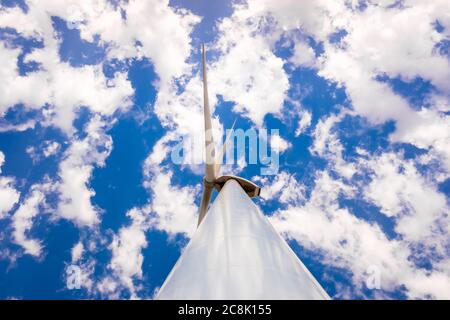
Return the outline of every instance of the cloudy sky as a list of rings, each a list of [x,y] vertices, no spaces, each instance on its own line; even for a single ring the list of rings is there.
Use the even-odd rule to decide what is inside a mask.
[[[230,127],[234,120],[241,129],[279,129],[279,135],[270,141],[281,146],[279,174],[263,177],[257,165],[246,165],[245,158],[225,170],[256,181],[264,187],[262,198],[255,201],[329,294],[335,299],[412,298],[450,298],[450,3],[446,0],[343,0],[339,1],[259,0],[237,1],[201,0],[64,0],[0,0],[0,299],[152,298],[194,232],[201,193],[200,165],[175,165],[170,158],[171,148],[183,138],[200,133],[202,126],[202,95],[199,71],[200,45],[205,42],[208,50],[210,97],[214,113],[214,124],[220,131]],[[82,274],[81,288],[70,288],[67,281],[74,265]],[[375,275],[375,287],[366,280]]]

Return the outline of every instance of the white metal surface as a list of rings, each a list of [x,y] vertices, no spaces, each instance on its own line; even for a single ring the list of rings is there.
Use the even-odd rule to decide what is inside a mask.
[[[235,180],[229,180],[224,186],[206,215],[203,221],[195,233],[158,293],[157,299],[294,299],[330,299],[327,294],[283,239],[275,230],[267,219]]]

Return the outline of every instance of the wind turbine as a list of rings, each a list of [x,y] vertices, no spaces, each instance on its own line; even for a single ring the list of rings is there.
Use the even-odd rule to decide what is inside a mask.
[[[217,177],[220,171],[221,164],[226,147],[227,142],[230,136],[228,135],[225,141],[218,157],[216,159],[215,150],[215,146],[213,136],[211,117],[209,102],[207,81],[206,60],[206,55],[204,46],[202,43],[202,62],[203,84],[204,108],[205,145],[206,156],[205,159],[205,175],[203,179],[204,189],[200,206],[198,225],[199,226],[207,212],[207,208],[210,202],[212,192],[214,188],[219,192],[227,181],[231,179],[236,180],[250,197],[259,196],[261,189],[255,184],[243,178],[229,175]],[[234,123],[232,128],[229,132],[230,134],[234,127]]]
[[[191,299],[331,299],[328,295],[250,198],[259,196],[261,188],[244,178],[230,175],[219,176],[220,166],[229,136],[228,135],[218,155],[215,154],[215,147],[212,131],[207,82],[205,48],[202,44],[202,62],[204,105],[205,147],[206,151],[204,185],[198,220],[198,228],[158,292],[155,298],[180,300]],[[208,208],[214,188],[219,192],[212,206]]]

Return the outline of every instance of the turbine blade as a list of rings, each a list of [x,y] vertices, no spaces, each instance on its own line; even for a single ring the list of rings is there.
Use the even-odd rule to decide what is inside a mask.
[[[197,227],[199,226],[206,214],[208,206],[210,202],[213,189],[213,188],[212,184],[208,184],[207,181],[204,185],[204,190],[200,206],[200,210],[198,219],[198,223]]]
[[[202,59],[203,81],[203,88],[204,110],[204,115],[205,137],[205,151],[206,155],[205,162],[205,177],[208,182],[213,182],[215,178],[215,172],[214,168],[215,160],[215,146],[213,137],[211,116],[209,103],[207,82],[206,59],[204,44],[202,44]]]
[[[235,119],[231,128],[229,131],[223,144],[219,151],[219,152],[216,158],[217,162],[215,164],[215,176],[218,177],[219,173],[220,170],[222,165],[223,157],[227,149],[229,139],[234,129],[236,121],[236,119]]]

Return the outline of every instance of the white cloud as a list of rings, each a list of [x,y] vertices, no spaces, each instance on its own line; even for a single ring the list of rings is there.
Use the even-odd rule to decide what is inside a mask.
[[[440,89],[446,91],[450,89],[448,80],[450,76],[450,62],[445,57],[435,53],[434,48],[437,43],[444,39],[443,35],[434,30],[433,24],[437,17],[437,10],[450,10],[450,5],[441,1],[430,3],[414,1],[407,3],[404,8],[386,9],[378,7],[370,6],[363,12],[352,17],[352,21],[347,26],[348,34],[345,38],[346,50],[364,67],[374,73],[385,73],[392,77],[399,76],[406,81],[410,81],[418,76],[430,81]],[[416,21],[412,25],[411,21]]]
[[[107,276],[99,281],[96,285],[96,288],[101,295],[109,298],[110,299],[116,299],[116,300],[120,299],[119,288],[119,284],[113,277],[109,276]]]
[[[203,156],[202,152],[195,152],[188,143],[193,142],[195,146],[203,148],[204,141],[203,106],[203,96],[202,87],[199,75],[195,75],[185,84],[183,92],[177,93],[178,89],[175,85],[167,86],[161,89],[158,94],[157,100],[155,103],[155,111],[162,124],[170,130],[166,134],[157,144],[158,148],[163,148],[167,152],[167,143],[171,142],[180,141],[183,137],[184,146],[187,152],[186,159],[192,160],[191,163],[201,163]],[[220,128],[220,124],[217,120],[213,120],[213,128]],[[211,105],[214,106],[215,100],[213,96],[211,100]],[[151,157],[157,156],[156,148]],[[159,158],[157,163],[162,162],[163,158]],[[167,156],[160,152],[160,157]]]
[[[33,221],[38,214],[42,213],[46,205],[45,202],[45,195],[52,190],[53,187],[50,181],[46,183],[33,185],[30,190],[29,194],[20,205],[12,217],[12,222],[13,232],[12,234],[14,242],[22,247],[26,253],[36,257],[40,256],[42,252],[42,245],[40,241],[35,239],[30,238],[26,235],[33,228]]]
[[[0,86],[1,97],[0,104],[1,115],[15,104],[23,103],[27,108],[42,109],[46,104],[50,104],[52,113],[49,117],[52,124],[56,125],[70,135],[73,131],[72,123],[75,118],[76,111],[82,106],[89,106],[93,112],[97,112],[103,115],[110,115],[120,108],[127,109],[131,102],[129,98],[133,92],[126,75],[122,73],[116,73],[114,78],[110,80],[105,77],[100,66],[86,66],[79,68],[70,67],[67,63],[60,61],[58,54],[58,45],[57,40],[52,38],[53,45],[49,45],[41,49],[36,49],[25,57],[25,61],[35,61],[41,64],[41,69],[23,76],[18,74],[17,60],[20,50],[7,48],[3,42],[0,46],[0,58],[5,62],[5,66],[2,70],[2,76],[4,80]]]
[[[27,107],[38,109],[47,104],[52,105],[51,123],[59,127],[69,134],[73,133],[72,123],[76,112],[81,106],[87,106],[94,112],[104,115],[111,115],[117,110],[130,108],[133,89],[124,72],[116,72],[113,79],[107,79],[103,73],[101,65],[91,65],[75,68],[60,60],[58,53],[59,43],[52,26],[52,17],[57,16],[80,28],[81,36],[91,42],[96,34],[101,42],[108,45],[108,59],[119,59],[148,57],[154,64],[156,72],[164,85],[170,82],[172,78],[181,76],[191,68],[185,61],[191,52],[189,35],[194,25],[199,22],[199,18],[185,10],[174,10],[168,6],[168,1],[138,1],[120,2],[115,6],[108,1],[86,1],[82,3],[72,0],[66,1],[29,1],[26,14],[18,8],[8,8],[1,11],[0,27],[10,27],[25,37],[42,39],[45,48],[36,49],[25,56],[25,62],[34,61],[40,64],[40,69],[21,77],[18,72],[17,61],[20,50],[7,48],[3,42],[0,46],[0,58],[3,62],[1,74],[3,80],[0,86],[0,115],[15,104],[22,103]]]
[[[261,198],[267,201],[271,201],[276,200],[284,204],[295,204],[299,203],[303,201],[305,196],[305,187],[297,181],[294,175],[289,173],[284,170],[277,175],[271,178],[267,177],[254,177],[253,180],[259,182],[262,187],[261,194]]]
[[[425,149],[430,148],[435,157],[440,160],[447,172],[450,173],[450,117],[447,115],[441,114],[433,110],[422,109],[411,118],[399,119],[397,123],[398,130],[391,136],[391,140],[396,141],[400,141],[412,144],[420,148]]]
[[[133,280],[142,278],[142,266],[143,260],[142,249],[147,247],[147,242],[145,232],[148,228],[145,216],[142,211],[136,209],[132,209],[126,215],[131,218],[131,224],[125,227],[121,227],[117,235],[115,235],[112,242],[109,247],[112,252],[112,257],[108,266],[118,278],[121,284],[130,290],[133,298],[136,293],[136,289]],[[117,284],[111,284],[112,279],[104,279],[105,282],[100,285],[100,290],[109,294],[114,294],[117,288]]]
[[[169,0],[157,1],[143,1],[134,0],[126,2],[120,2],[116,8],[106,2],[96,10],[92,10],[89,6],[81,6],[80,10],[83,16],[85,23],[80,26],[82,36],[86,39],[91,40],[93,36],[98,34],[102,40],[110,45],[108,57],[121,59],[145,56],[153,62],[155,69],[163,84],[171,81],[173,77],[179,77],[185,74],[191,67],[185,62],[191,53],[191,43],[190,34],[195,24],[199,22],[200,18],[185,10],[177,10],[169,7]],[[140,42],[140,46],[136,46],[136,42]],[[122,18],[122,14],[126,16],[126,19]]]
[[[4,218],[6,214],[10,211],[19,200],[20,194],[14,187],[15,181],[14,179],[10,177],[0,176],[0,219]],[[0,175],[1,173],[1,168],[5,161],[5,157],[4,153],[0,151]]]
[[[37,109],[44,105],[50,95],[43,73],[38,72],[25,76],[20,76],[17,65],[18,57],[20,54],[20,50],[7,47],[3,41],[0,45],[0,58],[2,62],[2,67],[0,71],[0,75],[3,80],[0,85],[0,115],[3,116],[6,111],[15,104],[24,103],[27,107]]]
[[[173,145],[181,143],[185,153],[182,165],[187,167],[196,174],[202,174],[198,166],[204,162],[204,148],[203,95],[202,85],[199,74],[194,74],[186,83],[183,91],[179,92],[178,88],[174,85],[164,87],[159,91],[155,107],[155,111],[161,122],[168,130],[162,138],[156,143],[150,156],[147,162],[159,165],[174,149]],[[224,128],[217,118],[213,117],[212,121],[213,129],[213,134],[217,147],[220,143],[224,134]],[[214,95],[210,95],[210,105],[214,107],[217,99]],[[210,83],[210,88],[216,84]]]
[[[305,130],[310,127],[312,118],[312,114],[308,111],[302,111],[304,112],[300,112],[300,120],[297,128],[295,132],[295,136],[297,137],[301,135]]]
[[[415,2],[405,8],[386,9],[382,7],[369,7],[361,13],[357,12],[346,22],[345,28],[348,33],[343,40],[344,45],[338,48],[328,43],[325,44],[325,52],[320,58],[320,75],[345,87],[346,91],[352,102],[353,109],[372,123],[381,123],[393,119],[396,123],[396,131],[390,136],[393,142],[397,141],[411,143],[421,148],[433,148],[449,171],[450,166],[449,139],[450,125],[447,116],[440,113],[442,106],[437,105],[439,98],[430,97],[429,101],[433,103],[431,108],[415,111],[410,107],[405,99],[393,92],[389,85],[375,80],[377,75],[386,75],[390,77],[399,77],[408,83],[418,77],[429,81],[445,94],[449,89],[447,80],[450,76],[450,64],[446,58],[438,54],[434,48],[437,43],[443,39],[443,35],[436,32],[432,26],[439,15],[438,11],[449,7],[443,2],[437,1],[433,3]],[[420,21],[412,27],[409,21]]]
[[[43,157],[46,158],[53,156],[57,154],[61,148],[61,146],[58,142],[54,141],[51,141],[47,140],[42,143],[38,146],[28,146],[26,149],[27,154],[28,154],[33,161],[33,162],[37,162],[41,160]]]
[[[43,152],[44,156],[47,157],[54,155],[59,151],[60,147],[61,147],[59,143],[55,141],[46,141],[45,144]]]
[[[8,131],[15,132],[23,132],[27,130],[32,129],[35,127],[36,123],[36,121],[32,119],[31,119],[19,124],[5,124],[7,123],[0,124],[0,133],[5,132],[10,132]]]
[[[311,148],[311,151],[321,156],[323,156],[329,147],[330,141],[332,138],[332,134],[331,130],[336,123],[342,119],[342,115],[332,115],[327,118],[320,120],[316,126],[313,134],[314,138],[314,143]]]
[[[289,60],[291,62],[297,67],[314,67],[316,63],[316,59],[314,51],[311,47],[306,44],[302,42],[297,42],[299,43],[296,43],[294,48],[294,52],[292,56]]]
[[[79,241],[72,247],[71,252],[71,259],[72,263],[74,263],[80,260],[83,254],[84,250],[84,246],[82,242],[80,241]]]
[[[172,183],[173,172],[169,168],[165,167],[161,164],[170,151],[166,144],[169,140],[174,139],[172,134],[168,134],[159,140],[154,146],[152,151],[144,163],[143,169],[144,179],[143,185],[149,191],[151,198],[148,204],[141,208],[134,208],[132,212],[136,211],[145,217],[148,226],[165,232],[171,237],[180,233],[188,237],[194,232],[196,225],[198,211],[198,207],[194,203],[196,196],[200,191],[199,186],[179,186]]]
[[[250,118],[257,126],[262,126],[265,115],[269,113],[279,114],[282,108],[286,92],[289,87],[287,75],[283,68],[283,60],[275,56],[272,50],[272,42],[263,36],[265,28],[261,25],[266,22],[259,16],[253,16],[251,11],[240,5],[235,5],[235,10],[232,16],[222,20],[218,26],[219,36],[216,46],[222,54],[212,67],[210,74],[211,91],[212,95],[219,94],[223,96],[224,100],[235,102],[234,110]]]
[[[446,219],[448,225],[450,221],[447,217],[449,212],[444,194],[438,192],[431,182],[426,181],[424,177],[419,173],[412,162],[403,159],[395,154],[384,154],[377,158],[371,159],[364,164],[373,172],[372,176],[372,180],[365,189],[365,196],[374,203],[381,207],[383,213],[390,217],[396,217],[396,231],[403,236],[405,240],[423,243],[426,238],[435,238],[431,240],[434,242],[439,238],[439,226],[438,222],[443,223]]]
[[[282,138],[279,134],[272,134],[270,138],[270,144],[273,149],[276,150],[281,153],[292,147],[291,143]]]
[[[423,271],[412,265],[404,277],[398,275],[398,283],[407,284],[411,297],[424,297],[428,295],[436,297],[445,297],[442,291],[421,287],[422,291],[416,291],[415,277],[420,278],[426,283],[430,280],[430,287],[434,279],[441,277],[450,277],[450,273],[443,271],[442,267],[437,266],[440,259],[450,259],[446,252],[449,245],[448,236],[450,229],[450,221],[448,217],[449,208],[444,195],[437,191],[436,184],[439,180],[433,175],[426,177],[419,173],[412,160],[406,161],[400,154],[386,153],[379,156],[372,156],[366,151],[359,148],[358,153],[361,157],[354,162],[347,162],[342,157],[342,146],[339,140],[337,132],[331,130],[342,118],[342,114],[338,116],[331,116],[319,122],[314,133],[315,140],[311,150],[316,154],[327,159],[329,164],[328,168],[335,171],[342,177],[351,178],[354,173],[368,174],[371,180],[354,186],[362,191],[367,201],[380,207],[382,213],[391,218],[395,225],[395,232],[402,237],[399,243],[408,253],[408,259],[419,259],[420,255],[432,260],[435,267],[430,275],[426,275]],[[327,211],[331,208],[331,212],[342,210],[335,203],[335,208],[326,200],[322,210]],[[303,210],[310,213],[313,209],[307,205],[303,207],[292,209],[291,213]],[[316,189],[319,182],[322,186],[324,181],[316,182],[316,187],[313,193],[312,198],[323,193]],[[420,254],[415,253],[412,249],[420,245]],[[439,177],[439,170],[435,173]]]
[[[100,167],[104,165],[105,160],[109,155],[112,149],[112,138],[104,133],[106,124],[100,117],[94,117],[89,122],[85,130],[87,134],[85,138],[81,139],[74,139],[71,143],[70,147],[66,150],[64,158],[59,165],[59,176],[61,180],[58,187],[60,199],[56,213],[57,216],[70,220],[80,226],[92,226],[99,222],[99,214],[98,210],[91,202],[91,197],[96,193],[88,186],[94,166]]]
[[[257,125],[262,126],[264,117],[267,113],[279,114],[282,107],[286,92],[288,88],[288,81],[287,76],[283,68],[283,61],[275,56],[268,45],[262,38],[254,38],[244,35],[244,37],[239,36],[240,39],[226,39],[232,43],[222,50],[227,53],[214,65],[214,72],[211,72],[210,83],[215,85],[214,92],[223,96],[224,100],[232,101],[236,103],[234,110],[248,117]],[[224,38],[230,37],[226,32]],[[233,30],[227,31],[233,35]]]
[[[343,147],[338,137],[337,133],[333,131],[335,125],[340,122],[347,112],[343,111],[337,115],[332,115],[327,118],[320,120],[316,126],[312,136],[314,139],[313,145],[310,147],[310,151],[315,155],[326,158],[329,162],[330,167],[341,176],[350,180],[357,171],[354,164],[346,162],[343,158]]]
[[[373,123],[382,123],[388,120],[394,120],[403,117],[412,117],[413,113],[406,101],[399,96],[393,93],[389,86],[386,84],[378,82],[372,79],[372,74],[364,69],[363,66],[353,59],[351,55],[343,50],[334,48],[333,46],[327,45],[325,54],[321,57],[322,67],[318,74],[327,79],[336,81],[339,84],[345,84],[346,91],[351,99],[354,110],[363,116]]]
[[[149,175],[145,184],[152,192],[151,209],[154,214],[150,220],[153,227],[159,230],[164,231],[172,236],[178,233],[182,233],[189,237],[194,231],[196,227],[198,208],[194,203],[196,194],[200,192],[199,188],[190,186],[180,186],[172,185],[172,172],[154,168]]]
[[[281,32],[301,29],[312,35],[319,40],[323,40],[338,27],[342,25],[344,19],[348,14],[348,10],[344,1],[334,1],[320,0],[316,1],[302,0],[286,0],[280,1],[262,0],[250,0],[247,5],[242,5],[239,15],[244,18],[264,17],[268,20],[268,16],[274,18],[280,33]]]

